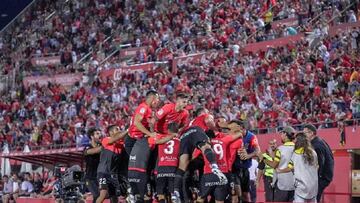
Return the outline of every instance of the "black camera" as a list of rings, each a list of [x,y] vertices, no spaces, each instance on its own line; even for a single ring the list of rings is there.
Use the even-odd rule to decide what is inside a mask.
[[[68,203],[78,202],[78,200],[82,199],[82,196],[81,191],[85,183],[83,180],[84,176],[84,172],[82,171],[80,166],[75,165],[69,168],[68,168],[64,166],[59,166],[55,167],[54,174],[57,178],[59,178],[55,184],[54,191],[55,189],[55,196],[57,199],[61,199]]]

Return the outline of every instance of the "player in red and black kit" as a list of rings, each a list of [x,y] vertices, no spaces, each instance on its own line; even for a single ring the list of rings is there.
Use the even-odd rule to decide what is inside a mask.
[[[225,175],[220,171],[216,162],[216,158],[214,153],[211,147],[211,144],[209,139],[205,132],[211,129],[215,129],[215,122],[213,116],[208,113],[207,109],[203,108],[199,108],[195,113],[195,119],[191,121],[188,128],[184,132],[181,136],[180,147],[180,153],[179,164],[174,181],[174,194],[172,197],[172,202],[180,202],[180,190],[182,182],[183,177],[191,159],[191,156],[196,148],[200,149],[202,153],[211,164],[212,171],[218,178],[220,183],[224,185],[227,184],[227,179]]]
[[[236,186],[235,188],[241,187],[241,195],[238,188],[236,195],[242,198],[242,202],[251,202],[250,195],[250,179],[249,170],[247,170],[251,167],[252,161],[252,157],[256,156],[260,152],[260,148],[258,144],[256,135],[248,130],[246,130],[244,122],[238,121],[234,127],[238,130],[245,131],[243,138],[236,141],[231,144],[230,149],[231,153],[231,157],[229,160],[230,164],[232,164],[232,169],[233,179]]]
[[[227,157],[228,166],[230,166],[230,172],[232,172],[232,167],[234,163],[239,151],[243,148],[243,139],[242,137],[237,139],[231,143],[228,149],[228,159]],[[230,190],[232,203],[238,203],[239,201],[239,197],[241,196],[241,192],[240,183],[236,175],[231,174],[230,183]],[[227,126],[229,130],[228,134],[235,134],[240,132],[245,133],[244,129],[242,128],[243,124],[241,121],[237,120],[233,120],[232,123]]]
[[[127,131],[121,132],[119,127],[116,125],[110,125],[107,129],[109,136],[102,139],[102,149],[100,155],[100,161],[99,165],[97,169],[97,177],[99,182],[99,186],[100,194],[96,201],[98,203],[102,203],[108,197],[112,203],[118,202],[117,193],[119,186],[118,174],[120,170],[121,162],[123,160],[122,153],[126,153],[124,151],[124,146],[123,139],[128,132]]]
[[[147,172],[150,153],[155,147],[156,145],[163,144],[173,139],[178,134],[174,133],[178,131],[178,124],[174,123],[170,123],[168,126],[169,134],[158,134],[152,137],[145,137],[137,141],[133,147],[130,156],[129,161],[128,176],[128,180],[130,184],[132,193],[134,195],[135,201],[137,203],[150,201],[151,197],[150,194],[147,194],[148,173]]]
[[[174,136],[171,140],[163,144],[158,145],[158,155],[157,166],[156,189],[157,195],[160,203],[165,203],[167,194],[173,195],[174,190],[174,179],[177,167],[178,167],[178,159],[180,148],[180,141],[179,137]],[[168,125],[168,133],[175,135],[179,130],[179,125],[176,123],[172,123]]]
[[[152,132],[151,131],[151,120],[153,117],[153,113],[152,108],[156,108],[158,106],[159,102],[159,95],[156,91],[152,90],[151,90],[147,92],[145,101],[138,106],[135,111],[131,120],[129,130],[129,135],[125,140],[125,148],[127,153],[130,154],[131,150],[134,145],[136,141],[144,137],[145,135],[150,137],[156,135],[156,133]]]
[[[174,103],[170,103],[166,104],[155,113],[157,121],[155,124],[155,131],[162,134],[167,134],[167,128],[168,124],[174,122],[174,123],[178,123],[181,129],[182,128],[187,127],[189,123],[189,113],[185,108],[188,104],[188,97],[186,94],[180,93],[176,95],[176,102]]]
[[[212,169],[210,163],[205,157],[204,174],[201,179],[200,197],[198,198],[197,202],[204,202],[208,195],[212,195],[217,203],[224,202],[229,193],[229,184],[224,185],[220,183],[218,177],[212,173]],[[230,152],[229,148],[231,143],[236,140],[243,136],[243,131],[238,131],[240,132],[226,134],[222,133],[207,133],[211,140],[212,147],[216,155],[216,161],[219,168],[224,174],[228,175],[231,170],[231,166],[228,161],[229,156],[228,153]],[[227,123],[227,128],[231,128],[238,120],[234,120]],[[193,155],[196,156],[201,154],[199,150]]]

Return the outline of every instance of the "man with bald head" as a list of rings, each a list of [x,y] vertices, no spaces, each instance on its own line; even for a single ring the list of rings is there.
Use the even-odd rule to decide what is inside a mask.
[[[263,181],[264,181],[265,197],[265,201],[268,202],[272,202],[274,198],[273,199],[274,194],[273,185],[272,187],[274,169],[263,161],[261,161],[258,166],[259,171],[258,172],[256,182],[256,183],[257,188],[259,186],[259,182],[262,176],[264,176]],[[269,146],[265,153],[262,154],[265,160],[273,161],[274,156],[275,154],[274,153],[277,147],[277,140],[272,138],[269,142]]]

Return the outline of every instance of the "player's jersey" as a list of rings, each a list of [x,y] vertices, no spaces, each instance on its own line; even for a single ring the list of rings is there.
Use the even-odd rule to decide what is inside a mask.
[[[100,160],[99,165],[97,169],[97,173],[116,174],[118,174],[120,170],[121,160],[124,160],[121,158],[121,154],[124,149],[124,145],[123,140],[120,140],[110,145],[109,143],[110,137],[106,137],[102,140],[102,144],[103,148],[100,154]]]
[[[189,125],[189,128],[192,127],[196,126],[199,127],[205,131],[209,130],[209,128],[206,123],[205,121],[209,116],[213,116],[212,115],[204,113],[197,117],[192,120]]]
[[[142,115],[143,117],[142,121],[141,122],[144,127],[149,130],[150,130],[149,120],[151,119],[152,115],[152,109],[144,102],[137,107],[133,115],[130,123],[129,132],[129,136],[136,139],[140,139],[145,135],[139,130],[138,130],[134,123],[135,116],[138,114]]]
[[[249,131],[246,131],[246,133],[242,140],[243,142],[243,146],[247,153],[249,154],[254,152],[256,147],[258,146],[258,143],[256,135]],[[241,160],[239,156],[235,156],[235,161],[233,165],[233,169],[238,169],[243,168],[247,169],[251,167],[252,163],[252,159],[242,160]]]
[[[161,172],[161,167],[169,167],[169,166],[173,167],[177,167],[178,165],[179,156],[180,146],[180,139],[178,138],[173,138],[173,139],[164,144],[158,145],[158,161],[157,163],[158,167],[158,171]]]
[[[168,124],[173,122],[177,123],[181,126],[179,127],[186,126],[187,126],[189,121],[189,114],[187,110],[182,110],[177,112],[175,109],[175,105],[174,103],[170,103],[165,105],[159,110],[156,112],[156,116],[158,119],[157,123],[155,123],[155,131],[163,134],[167,134],[168,132],[167,128]]]
[[[228,165],[229,165],[231,169],[233,165],[237,156],[238,156],[238,152],[243,146],[243,142],[242,138],[238,138],[238,139],[234,141],[234,142],[230,144],[228,152]]]
[[[223,173],[228,173],[232,167],[228,165],[228,149],[233,140],[233,136],[220,136],[211,139],[211,142],[213,150],[216,156],[216,161],[219,168]],[[208,174],[212,173],[211,168],[211,164],[205,157],[204,159],[205,163],[204,168],[204,174]],[[202,152],[200,150],[196,150],[194,154],[195,157]]]

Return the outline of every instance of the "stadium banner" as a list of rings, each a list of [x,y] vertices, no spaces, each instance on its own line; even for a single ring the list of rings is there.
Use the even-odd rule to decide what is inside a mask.
[[[248,52],[256,52],[261,50],[264,51],[271,47],[275,48],[285,46],[291,43],[295,43],[303,39],[304,39],[305,35],[303,33],[292,36],[283,37],[272,40],[264,41],[262,42],[252,43],[245,46],[244,50]],[[329,32],[330,36],[334,36],[340,32],[343,31],[349,31],[356,27],[360,27],[360,22],[356,22],[354,23],[345,23],[337,25],[330,27]]]
[[[348,31],[352,30],[352,28],[360,27],[360,20],[359,22],[349,23],[344,23],[330,27],[329,32],[329,34],[332,36],[336,36],[334,35],[339,34],[339,32]]]
[[[150,63],[145,63],[128,66],[110,69],[101,71],[99,75],[100,75],[100,78],[104,80],[105,79],[110,78],[113,80],[119,80],[121,79],[121,75],[125,73],[132,73],[145,71],[149,71],[153,69],[155,67],[156,63],[152,62],[148,62]]]
[[[35,66],[41,66],[56,65],[60,65],[61,63],[61,57],[59,56],[49,56],[47,57],[33,57],[31,60],[32,65]]]
[[[147,47],[143,46],[144,47],[134,47],[122,49],[118,52],[120,52],[120,56],[121,58],[132,57],[136,56],[137,52],[140,51],[146,51]]]
[[[23,79],[23,83],[25,87],[29,87],[30,85],[35,84],[37,83],[39,86],[43,86],[48,84],[49,82],[59,84],[66,86],[71,86],[78,82],[82,80],[82,73],[73,73],[69,74],[60,74],[52,76],[32,76],[26,77]]]
[[[192,63],[197,63],[201,61],[202,57],[204,57],[206,53],[207,52],[202,52],[204,53],[200,53],[190,54],[185,56],[175,57],[172,61],[172,73],[175,74],[177,73],[177,67],[180,66]]]
[[[254,43],[249,44],[244,47],[244,51],[249,52],[265,51],[269,48],[273,48],[282,47],[287,45],[291,43],[295,43],[298,41],[299,41],[305,37],[304,34],[301,33],[296,35],[278,38],[277,39],[265,41]]]
[[[298,18],[289,18],[281,20],[273,21],[271,24],[273,28],[279,27],[280,25],[293,26],[298,26]]]

